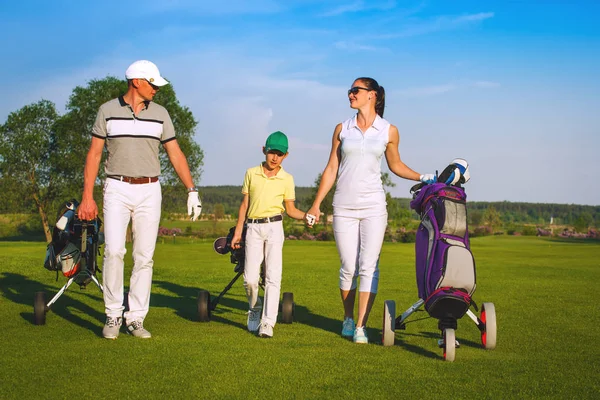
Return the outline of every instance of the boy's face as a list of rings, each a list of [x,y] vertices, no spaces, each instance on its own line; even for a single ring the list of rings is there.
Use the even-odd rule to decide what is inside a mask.
[[[272,150],[267,153],[266,154],[266,161],[265,165],[267,169],[272,170],[273,170],[279,167],[284,159],[287,157],[288,153],[283,153],[277,150]],[[263,153],[264,151],[264,146],[263,148]]]

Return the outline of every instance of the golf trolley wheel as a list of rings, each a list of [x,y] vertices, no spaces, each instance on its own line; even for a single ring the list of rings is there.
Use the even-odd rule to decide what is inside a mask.
[[[496,316],[494,304],[489,302],[487,302],[482,304],[480,319],[483,323],[485,327],[481,332],[481,336],[482,344],[484,348],[490,350],[496,348],[496,332],[497,334]]]
[[[197,298],[198,320],[201,322],[210,322],[210,293],[205,290],[200,290]]]
[[[289,324],[293,323],[294,305],[293,297],[293,293],[289,292],[283,292],[282,311],[282,323]]]
[[[444,340],[443,348],[443,356],[445,361],[453,362],[455,359],[455,352],[456,346],[455,333],[454,329],[446,328],[443,332],[443,342]]]
[[[384,303],[383,328],[382,333],[382,342],[383,346],[393,346],[395,341],[395,302],[392,300],[386,300]]]
[[[45,292],[36,292],[34,299],[34,325],[44,325],[46,318],[46,311]]]

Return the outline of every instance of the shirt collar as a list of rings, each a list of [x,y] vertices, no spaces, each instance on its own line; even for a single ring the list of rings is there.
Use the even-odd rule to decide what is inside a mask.
[[[124,107],[129,106],[131,109],[131,106],[125,101],[123,96],[119,96],[118,98],[120,105],[120,106]],[[145,109],[148,109],[150,102],[151,101],[144,101],[145,105]]]
[[[287,173],[281,165],[280,168],[276,175],[270,178],[283,179],[284,179],[285,174],[287,174]],[[256,169],[255,173],[264,177],[268,179],[269,179],[264,172],[263,168],[262,163],[262,161]]]
[[[372,124],[371,127],[379,131],[383,128],[384,128],[385,124],[382,117],[381,117],[377,114],[375,119]],[[349,124],[349,128],[358,128],[357,123],[357,114],[350,120]]]

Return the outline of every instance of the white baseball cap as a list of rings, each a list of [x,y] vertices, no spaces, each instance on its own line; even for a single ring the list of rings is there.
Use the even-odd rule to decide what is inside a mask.
[[[131,64],[127,69],[125,74],[127,79],[145,79],[155,86],[164,86],[170,83],[162,77],[160,75],[159,69],[155,64],[150,61],[146,60],[138,60]]]

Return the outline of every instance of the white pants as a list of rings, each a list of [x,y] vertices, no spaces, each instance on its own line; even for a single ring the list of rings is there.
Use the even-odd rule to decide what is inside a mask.
[[[387,212],[385,208],[381,209],[352,210],[338,208],[334,209],[333,225],[334,235],[341,263],[340,272],[340,289],[347,291],[357,288],[357,278],[360,277],[359,292],[366,292],[377,293],[379,274],[378,263],[387,224]]]
[[[130,220],[132,221],[133,245],[132,259],[134,263],[130,281],[128,300],[129,311],[124,314],[125,320],[130,321],[138,319],[143,320],[148,312],[153,269],[153,259],[161,213],[161,187],[159,182],[144,184],[131,184],[107,178],[104,187],[104,202],[103,206],[105,239],[103,272],[104,298],[106,315],[112,317],[121,317],[124,309],[123,301],[124,283],[124,257],[126,253],[125,245],[127,228]]]
[[[247,224],[245,244],[244,284],[250,309],[261,305],[258,297],[261,262],[265,261],[264,302],[262,313],[262,322],[275,326],[279,309],[280,290],[282,275],[282,253],[284,241],[284,233],[282,221],[261,224],[253,223]]]

